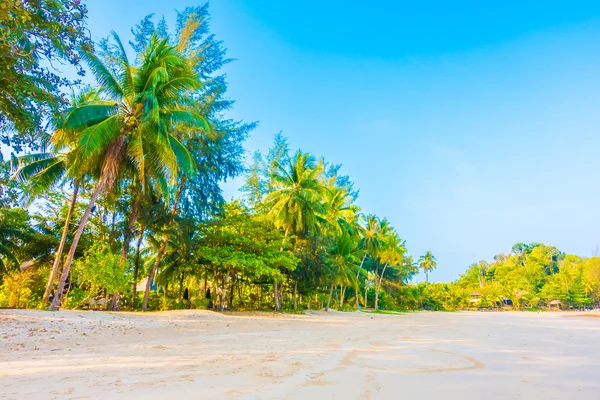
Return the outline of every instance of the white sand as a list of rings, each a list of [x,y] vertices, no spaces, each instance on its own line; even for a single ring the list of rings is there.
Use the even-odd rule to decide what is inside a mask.
[[[228,399],[461,399],[600,399],[600,318],[561,313],[418,313],[395,316],[329,312],[303,316],[260,314],[222,315],[210,312],[186,311],[141,314],[61,311],[57,312],[0,310],[0,399]]]

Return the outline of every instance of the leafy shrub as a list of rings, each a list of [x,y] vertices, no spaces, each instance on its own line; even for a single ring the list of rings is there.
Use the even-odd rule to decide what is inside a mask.
[[[73,263],[73,272],[74,280],[80,288],[85,289],[91,297],[95,297],[106,294],[110,294],[123,292],[127,292],[132,279],[125,265],[120,263],[120,256],[111,252],[110,248],[105,243],[95,243],[86,251],[84,257],[78,260]]]

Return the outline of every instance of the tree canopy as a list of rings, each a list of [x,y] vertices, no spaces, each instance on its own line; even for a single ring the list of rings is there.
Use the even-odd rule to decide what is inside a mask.
[[[80,0],[37,0],[33,1],[7,0],[0,4],[0,92],[0,138],[3,143],[20,152],[24,147],[35,148],[43,141],[47,120],[67,102],[62,95],[61,89],[73,83],[59,73],[56,64],[72,64],[80,74],[84,74],[78,49],[90,49],[92,44],[85,24],[87,9]]]

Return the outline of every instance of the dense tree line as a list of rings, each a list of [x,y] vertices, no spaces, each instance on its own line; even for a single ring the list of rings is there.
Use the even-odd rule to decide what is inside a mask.
[[[429,283],[429,275],[437,268],[437,260],[429,250],[415,261],[399,233],[386,218],[363,214],[356,203],[359,192],[342,168],[308,152],[290,149],[287,139],[278,133],[269,151],[255,153],[249,167],[244,166],[244,140],[256,124],[230,120],[226,114],[234,103],[226,97],[227,84],[221,68],[230,61],[223,44],[210,32],[208,6],[190,7],[179,13],[174,27],[148,16],[132,29],[134,39],[126,46],[116,33],[94,44],[83,38],[85,7],[78,1],[39,2],[34,11],[29,7],[35,2],[10,2],[0,8],[0,26],[3,37],[21,36],[15,41],[0,41],[0,51],[14,56],[3,60],[13,74],[11,88],[29,99],[24,114],[12,113],[18,95],[9,91],[1,93],[0,106],[3,140],[17,152],[0,165],[0,307],[151,309],[195,308],[295,310],[317,308],[348,310],[371,308],[378,310],[495,308],[508,305],[519,308],[558,305],[569,308],[590,306],[599,301],[600,263],[598,258],[583,259],[540,244],[517,244],[510,254],[499,254],[493,261],[474,264],[455,283]],[[94,77],[93,86],[67,82],[72,89],[69,97],[58,91],[64,79],[37,65],[43,47],[46,59],[61,58]],[[246,179],[239,200],[224,202],[219,185],[223,180],[243,175]],[[70,25],[59,45],[48,39],[48,32]],[[27,29],[8,18],[19,16],[37,29]],[[28,50],[34,58],[17,63],[13,57]],[[420,270],[426,274],[425,283],[411,284]]]
[[[14,143],[25,143],[25,154],[2,163],[2,206],[0,212],[2,279],[1,306],[79,307],[105,299],[111,309],[122,307],[148,309],[179,307],[256,308],[342,307],[379,306],[381,291],[406,282],[417,272],[401,238],[385,219],[363,215],[354,203],[358,194],[349,178],[338,173],[340,168],[301,150],[291,153],[285,138],[279,134],[267,155],[257,154],[248,172],[244,199],[225,204],[218,184],[243,172],[243,141],[254,125],[227,119],[226,113],[233,103],[225,97],[227,84],[220,70],[229,61],[223,44],[210,33],[207,5],[178,12],[176,26],[171,31],[163,18],[156,24],[150,15],[134,28],[129,52],[116,33],[97,43],[69,41],[69,60],[92,75],[96,83],[90,86],[77,85],[66,103],[56,96],[48,114],[43,135],[27,142],[31,127],[40,123],[21,124],[3,109]],[[84,9],[79,2],[38,4],[52,11],[40,15],[57,23],[68,23],[68,16],[84,19]],[[11,3],[11,13],[32,11]],[[29,74],[21,70],[21,79],[27,81]],[[47,57],[64,55],[59,49]],[[37,22],[40,28],[49,21]]]

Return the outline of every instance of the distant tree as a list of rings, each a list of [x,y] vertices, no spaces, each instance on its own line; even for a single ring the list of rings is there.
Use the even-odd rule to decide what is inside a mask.
[[[274,189],[265,197],[264,201],[268,210],[268,214],[277,228],[281,228],[284,232],[286,237],[291,234],[302,237],[318,229],[319,215],[323,214],[324,207],[321,202],[325,189],[320,179],[323,170],[321,164],[317,164],[315,159],[311,154],[302,152],[298,150],[290,161],[283,159],[274,163],[274,171],[272,177]],[[274,292],[276,307],[279,311],[280,306],[277,286],[279,282],[275,281]]]
[[[428,282],[428,277],[430,272],[437,268],[437,261],[436,259],[430,251],[427,251],[424,255],[419,258],[419,267],[422,269],[426,276],[426,282]]]

